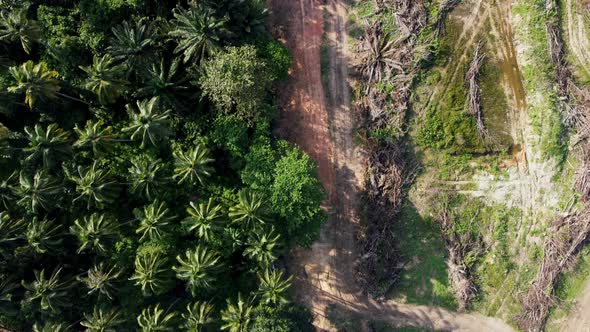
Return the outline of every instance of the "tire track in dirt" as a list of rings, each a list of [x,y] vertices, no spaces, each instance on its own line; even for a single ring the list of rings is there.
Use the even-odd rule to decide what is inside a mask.
[[[575,59],[578,65],[590,76],[590,40],[584,20],[584,16],[581,12],[581,8],[577,8],[581,1],[569,0],[565,0],[567,28],[568,50]]]
[[[271,22],[282,37],[283,41],[292,52],[294,60],[290,81],[280,90],[282,116],[277,134],[299,145],[317,161],[320,178],[328,193],[327,208],[329,212],[329,219],[323,227],[319,238],[310,249],[295,249],[288,260],[289,272],[294,275],[293,288],[297,299],[308,306],[314,315],[314,323],[319,331],[336,331],[327,317],[328,307],[365,320],[382,320],[397,326],[420,326],[432,329],[463,331],[513,331],[508,325],[496,319],[476,314],[462,314],[435,307],[400,304],[392,301],[378,302],[364,295],[354,282],[354,268],[356,253],[354,233],[355,229],[358,185],[362,182],[363,162],[353,140],[354,125],[348,76],[346,21],[347,16],[345,0],[314,1],[310,0],[268,0],[271,11]],[[327,72],[328,94],[323,90],[321,73],[320,56],[325,16],[325,22],[329,61]]]

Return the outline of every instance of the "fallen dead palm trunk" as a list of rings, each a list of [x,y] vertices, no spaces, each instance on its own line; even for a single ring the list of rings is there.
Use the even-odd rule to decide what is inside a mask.
[[[481,51],[483,46],[483,42],[479,42],[475,50],[473,58],[466,76],[466,83],[469,93],[469,105],[468,110],[469,114],[475,118],[477,130],[480,138],[485,139],[488,135],[488,134],[483,121],[483,113],[481,105],[481,92],[479,82],[480,71],[485,57]]]

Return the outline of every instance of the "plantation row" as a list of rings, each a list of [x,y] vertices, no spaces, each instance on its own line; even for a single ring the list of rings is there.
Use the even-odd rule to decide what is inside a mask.
[[[310,315],[303,309],[289,304],[290,279],[282,267],[280,258],[293,244],[310,245],[325,218],[320,208],[324,195],[312,160],[297,148],[272,136],[272,127],[278,113],[272,102],[276,82],[286,78],[291,61],[287,50],[271,38],[266,26],[267,10],[263,0],[154,1],[146,0],[0,0],[0,326],[17,331],[218,331],[310,331]]]

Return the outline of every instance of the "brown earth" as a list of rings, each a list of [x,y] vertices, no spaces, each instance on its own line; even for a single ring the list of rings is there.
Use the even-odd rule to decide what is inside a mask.
[[[336,327],[327,317],[328,309],[334,309],[341,313],[363,320],[376,320],[388,322],[395,326],[421,326],[429,329],[463,331],[512,331],[511,327],[499,320],[476,314],[455,313],[436,307],[401,304],[391,301],[382,302],[371,299],[361,292],[354,280],[354,266],[356,258],[355,229],[358,218],[355,207],[358,203],[358,189],[363,177],[363,157],[353,141],[354,125],[348,77],[347,41],[346,26],[347,10],[345,0],[268,0],[273,29],[292,52],[294,63],[289,82],[280,89],[282,114],[277,134],[300,146],[317,161],[320,178],[328,194],[326,205],[329,215],[329,219],[322,230],[319,238],[310,249],[299,248],[293,251],[288,260],[289,272],[294,275],[293,289],[298,301],[308,306],[314,315],[314,323],[319,331],[337,331]],[[321,61],[322,40],[325,35],[327,49],[323,52],[328,68],[322,68]],[[326,92],[322,83],[322,69],[325,73]]]

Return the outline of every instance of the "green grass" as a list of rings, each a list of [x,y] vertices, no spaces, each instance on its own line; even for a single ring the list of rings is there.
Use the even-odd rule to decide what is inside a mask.
[[[582,292],[590,274],[590,247],[585,247],[580,254],[580,258],[576,267],[571,271],[565,272],[560,278],[555,289],[555,297],[559,300],[559,304],[554,308],[552,310],[549,316],[547,327],[548,331],[559,331],[559,325],[555,323],[560,319],[567,316],[570,312],[573,306],[573,302]]]
[[[395,327],[390,324],[386,322],[378,321],[371,321],[369,324],[373,331],[378,332],[433,332],[434,330],[422,327],[407,326],[403,327]]]
[[[394,228],[401,253],[406,264],[398,280],[389,296],[406,299],[407,303],[439,306],[451,309],[456,309],[457,305],[449,285],[445,259],[445,248],[438,227],[431,218],[423,218],[410,203],[404,205]]]

